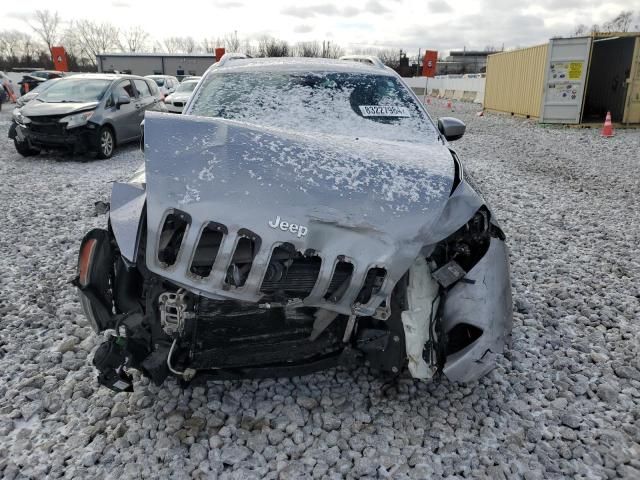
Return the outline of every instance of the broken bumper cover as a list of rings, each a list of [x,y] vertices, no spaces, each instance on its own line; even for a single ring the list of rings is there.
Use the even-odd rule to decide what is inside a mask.
[[[505,345],[510,337],[512,328],[512,301],[507,247],[503,241],[493,237],[486,255],[467,273],[464,279],[451,288],[446,297],[442,319],[444,332],[449,332],[457,325],[463,323],[480,329],[482,333],[476,340],[461,350],[447,355],[443,371],[449,380],[457,382],[470,382],[482,377],[496,366],[497,355],[503,353]]]
[[[50,133],[34,132],[28,127],[18,124],[14,122],[10,128],[9,137],[21,143],[26,141],[30,147],[49,149],[71,149],[79,153],[87,151],[96,150],[98,145],[98,136],[96,126],[92,124],[88,124],[87,126],[77,127],[71,130],[61,130],[55,134]]]

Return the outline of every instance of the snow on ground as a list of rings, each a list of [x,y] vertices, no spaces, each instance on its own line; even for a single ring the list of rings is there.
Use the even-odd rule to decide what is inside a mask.
[[[640,240],[640,135],[637,130],[619,131],[614,139],[601,139],[598,131],[539,126],[531,121],[495,116],[475,117],[476,106],[456,104],[456,114],[436,105],[430,109],[436,115],[457,115],[468,122],[468,134],[454,145],[502,222],[511,246],[515,312],[513,349],[490,376],[467,386],[404,380],[388,385],[366,370],[332,370],[300,378],[217,383],[181,390],[173,380],[159,388],[139,379],[134,394],[116,394],[98,386],[86,355],[96,344],[71,285],[80,238],[91,227],[105,224],[105,216],[94,217],[93,202],[107,197],[110,181],[127,177],[142,160],[135,147],[124,148],[112,160],[83,163],[80,158],[44,155],[26,160],[18,156],[5,136],[10,116],[6,110],[0,114],[0,407],[0,475],[4,478],[235,478],[431,478],[640,478],[640,267],[637,253]]]

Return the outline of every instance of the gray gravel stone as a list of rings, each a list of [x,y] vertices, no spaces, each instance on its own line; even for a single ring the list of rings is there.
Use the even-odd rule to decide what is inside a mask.
[[[599,385],[597,389],[597,394],[600,399],[606,402],[611,403],[615,403],[618,398],[618,392],[615,388],[608,384],[604,383]]]
[[[251,451],[247,448],[243,446],[237,445],[230,445],[222,448],[220,456],[220,460],[225,464],[231,465],[235,465],[241,462],[251,455]]]
[[[300,396],[296,399],[297,404],[306,409],[307,410],[312,410],[318,406],[318,401],[312,397]]]
[[[328,431],[329,430],[335,430],[339,429],[342,423],[340,419],[334,414],[330,412],[325,412],[327,413],[322,414],[322,424],[324,429]]]

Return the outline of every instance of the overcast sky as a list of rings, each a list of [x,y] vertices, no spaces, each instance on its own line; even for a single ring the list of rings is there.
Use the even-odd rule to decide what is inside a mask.
[[[347,49],[374,46],[406,49],[411,54],[416,54],[418,49],[434,49],[442,52],[454,49],[483,49],[487,46],[510,48],[544,43],[552,36],[570,34],[577,24],[603,23],[623,10],[636,10],[634,25],[639,23],[640,0],[539,0],[535,1],[487,0],[355,0],[348,2],[329,0],[308,1],[278,0],[191,0],[187,1],[95,0],[30,0],[4,4],[0,16],[0,29],[29,30],[24,20],[36,9],[57,9],[64,20],[79,18],[111,22],[122,28],[140,24],[157,40],[167,36],[220,37],[235,30],[241,39],[268,34],[290,41],[327,40],[338,43]]]

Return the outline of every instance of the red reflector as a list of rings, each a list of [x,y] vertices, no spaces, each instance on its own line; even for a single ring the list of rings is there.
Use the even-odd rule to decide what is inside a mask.
[[[79,257],[78,269],[79,275],[79,282],[81,286],[86,287],[89,282],[89,274],[90,266],[95,248],[97,244],[97,239],[89,239],[82,245]]]

